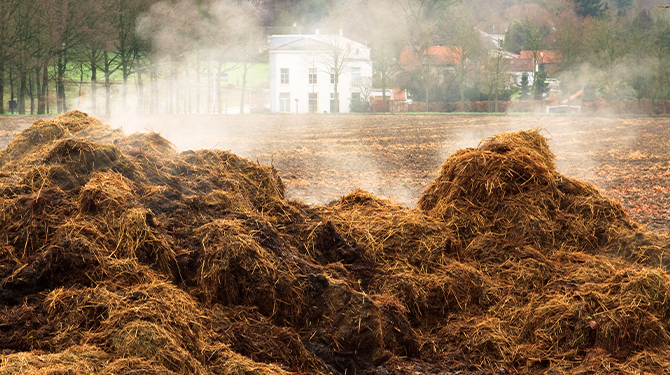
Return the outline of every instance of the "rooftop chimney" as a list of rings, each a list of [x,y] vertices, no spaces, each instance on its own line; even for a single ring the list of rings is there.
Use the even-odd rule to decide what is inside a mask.
[[[319,29],[316,29],[315,32],[316,35],[319,35]]]
[[[340,25],[339,34],[342,38],[343,34],[343,31],[341,26]]]

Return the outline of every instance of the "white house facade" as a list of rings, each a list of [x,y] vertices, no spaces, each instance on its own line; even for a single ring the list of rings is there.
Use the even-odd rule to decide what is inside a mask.
[[[349,112],[351,101],[361,98],[361,84],[366,82],[365,77],[372,77],[372,67],[370,59],[370,48],[339,35],[319,35],[318,30],[316,35],[278,35],[269,37],[270,75],[270,108],[272,113],[331,113],[337,110],[336,101],[339,101],[339,112]],[[337,95],[335,95],[335,82],[337,78]]]

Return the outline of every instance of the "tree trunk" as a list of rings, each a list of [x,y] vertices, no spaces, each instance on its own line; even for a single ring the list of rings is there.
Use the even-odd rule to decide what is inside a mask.
[[[185,81],[184,79],[187,100],[186,98],[185,101],[185,108],[187,108],[187,112],[188,114],[192,114],[192,90],[189,73],[188,64],[186,64],[184,72]]]
[[[335,72],[334,91],[334,106],[333,111],[334,113],[338,113],[340,112],[339,107],[339,100],[338,89],[339,77],[339,73]]]
[[[26,115],[26,105],[25,100],[27,84],[26,86],[27,75],[21,67],[19,70],[19,106],[18,110],[20,115]]]
[[[158,112],[157,108],[158,102],[158,76],[156,64],[152,62],[151,69],[151,93],[150,114],[154,114]]]
[[[0,57],[0,115],[1,115],[5,114],[4,101],[5,76],[5,66],[4,62]]]
[[[662,72],[663,76],[661,77],[660,84],[661,97],[663,108],[663,114],[667,114],[664,95],[664,80],[666,77],[664,72]]]
[[[388,111],[387,106],[386,85],[386,74],[382,72],[382,91],[383,105],[382,112],[386,112]]]
[[[104,57],[104,61],[105,69],[104,73],[105,85],[105,115],[111,115],[111,93],[110,70],[110,65],[109,56],[105,50]]]
[[[200,57],[197,58],[196,67],[196,83],[195,96],[196,94],[195,103],[195,112],[196,114],[200,114],[200,108],[201,86],[201,75],[200,66],[201,62]]]
[[[48,81],[48,63],[46,60],[43,65],[41,70],[42,76],[38,99],[38,114],[46,114],[47,103],[48,99],[47,95]]]
[[[31,77],[29,85],[30,85],[30,101],[31,99],[30,111],[31,115],[35,114],[36,110],[35,103],[35,97],[37,93],[39,96],[40,88],[40,84],[39,75],[41,68],[34,69],[34,78]]]
[[[243,77],[240,102],[240,114],[244,114],[245,98],[245,93],[247,69],[247,62],[244,62],[243,71]]]
[[[91,112],[96,115],[97,111],[97,50],[93,50],[90,55],[91,59],[90,58],[91,74]]]
[[[222,63],[220,62],[218,63],[217,72],[217,76],[215,81],[216,83],[215,93],[216,101],[216,109],[215,113],[219,113],[220,114],[223,112],[222,109],[221,84],[221,80],[222,70],[221,72]]]
[[[465,97],[464,92],[465,76],[464,78],[465,72],[465,68],[461,61],[460,68],[461,72],[460,70],[458,77],[459,85],[459,92],[461,103],[462,111],[465,111],[466,106],[465,105]]]
[[[14,103],[14,83],[13,72],[11,68],[9,69],[10,95],[10,102]],[[14,107],[11,107],[10,111],[13,115],[14,113]]]
[[[64,81],[64,76],[66,65],[66,59],[64,51],[59,57],[57,63],[57,88],[58,108],[57,106],[58,113],[62,113],[67,111],[67,106],[65,94]]]
[[[173,112],[176,114],[180,113],[179,112],[179,84],[178,86],[179,78],[177,69],[173,66],[172,87],[172,91],[173,95],[171,99],[172,99],[173,103]]]
[[[140,67],[139,58],[139,54],[135,53],[135,68],[137,84],[138,89],[137,108],[137,114],[142,114],[144,111],[143,84]]]
[[[125,54],[122,63],[122,74],[123,78],[122,97],[122,109],[123,113],[126,113],[127,109],[127,88],[128,84],[127,83],[129,74],[129,68],[127,60],[126,62]]]
[[[0,56],[0,115],[1,115],[5,114],[4,103],[4,99],[5,69],[4,61]]]
[[[212,86],[211,82],[211,78],[210,65],[208,61],[207,66],[207,105],[205,113],[209,114],[212,105],[211,90],[210,90]]]

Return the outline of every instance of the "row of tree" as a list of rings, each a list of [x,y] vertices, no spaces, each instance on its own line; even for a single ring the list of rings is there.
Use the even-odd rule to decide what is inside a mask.
[[[6,98],[22,114],[29,110],[43,115],[50,103],[55,103],[57,113],[68,109],[66,84],[77,89],[78,96],[86,85],[91,111],[110,114],[114,95],[120,96],[120,110],[127,111],[131,109],[130,97],[138,101],[134,106],[138,112],[165,112],[222,110],[222,104],[212,102],[222,96],[213,94],[217,88],[221,89],[224,73],[232,68],[242,69],[244,79],[250,66],[260,58],[259,46],[265,38],[259,19],[259,8],[263,1],[187,1],[161,2],[153,0],[0,0],[0,113],[6,113]],[[102,95],[105,103],[97,103]]]
[[[666,10],[636,8],[632,2],[618,1],[616,12],[605,3],[584,0],[564,3],[559,7],[548,8],[535,3],[512,7],[509,11],[511,21],[506,29],[503,47],[498,49],[483,31],[489,31],[478,23],[473,10],[461,4],[452,4],[439,11],[427,9],[397,48],[411,46],[416,64],[398,67],[394,84],[410,90],[416,101],[432,101],[459,102],[517,98],[521,99],[538,98],[547,91],[547,78],[553,78],[560,82],[560,91],[556,93],[557,99],[562,100],[584,88],[583,100],[594,100],[657,99],[670,98],[667,72],[670,68],[670,28],[669,15]],[[526,50],[537,69],[529,74],[533,81],[526,93],[524,78],[511,73],[512,54],[518,54]],[[436,46],[447,46],[451,56],[448,65],[432,54]],[[541,62],[548,62],[546,69]],[[383,84],[379,78],[377,85]]]
[[[386,0],[383,7],[377,2],[345,2],[329,8],[327,18],[320,20],[321,25],[330,23],[331,28],[347,19],[350,37],[371,46],[374,71],[374,86],[378,88],[394,87],[408,89],[415,100],[425,102],[455,102],[541,98],[548,90],[548,77],[560,82],[560,90],[555,93],[556,99],[563,100],[584,89],[583,100],[663,99],[669,96],[667,78],[670,44],[669,12],[638,0],[611,0],[518,1],[504,10],[506,31],[503,46],[498,46],[486,34],[491,28],[474,4],[451,0]],[[512,54],[519,54],[522,50],[531,56],[534,69],[526,77],[511,73]],[[543,55],[551,57],[547,62]]]
[[[372,47],[373,85],[384,90],[389,87],[407,88],[418,101],[459,101],[498,100],[526,94],[510,76],[508,52],[530,51],[538,63],[540,51],[554,50],[559,58],[551,71],[532,73],[535,84],[530,87],[528,95],[536,96],[545,89],[543,74],[561,80],[561,95],[567,96],[585,87],[584,99],[663,98],[668,95],[667,75],[670,47],[670,27],[667,10],[642,8],[631,0],[566,0],[562,2],[535,0],[511,0],[497,20],[509,20],[503,49],[497,50],[483,35],[492,16],[481,15],[481,1],[435,0],[301,1],[228,0],[0,0],[0,113],[5,113],[7,100],[17,99],[18,113],[45,113],[50,103],[59,112],[66,110],[69,102],[67,95],[79,95],[86,86],[90,111],[111,114],[113,96],[119,97],[118,109],[143,113],[223,112],[221,92],[226,86],[223,76],[235,68],[241,73],[240,108],[244,107],[247,70],[256,62],[267,61],[266,35],[285,33],[312,33],[317,26],[324,33],[335,33],[343,26],[346,36]],[[432,53],[437,46],[449,47],[451,63],[447,64]]]

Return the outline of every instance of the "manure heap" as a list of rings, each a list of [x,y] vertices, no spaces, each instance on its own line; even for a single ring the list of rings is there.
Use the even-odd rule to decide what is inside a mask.
[[[546,140],[537,130],[501,133],[450,156],[414,210],[402,207],[358,190],[327,206],[311,206],[285,199],[283,183],[275,170],[220,150],[176,151],[173,145],[156,133],[127,135],[75,110],[48,121],[38,121],[18,135],[0,154],[0,374],[109,374],[374,373],[422,362],[438,369],[507,369],[538,374],[548,370],[571,374],[662,373],[670,370],[670,314],[669,241],[632,221],[618,202],[602,197],[592,185],[558,174]]]

